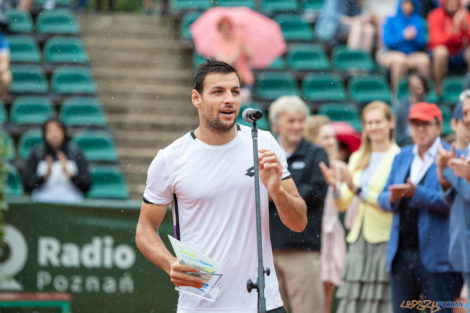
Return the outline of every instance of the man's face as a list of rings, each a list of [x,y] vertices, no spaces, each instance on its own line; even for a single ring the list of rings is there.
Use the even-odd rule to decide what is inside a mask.
[[[410,122],[411,136],[414,143],[419,147],[429,148],[433,143],[441,134],[441,125],[435,120],[428,121],[416,120],[411,120]]]
[[[206,76],[203,85],[203,90],[201,94],[195,90],[192,91],[192,104],[198,108],[200,123],[205,125],[215,132],[222,133],[229,131],[234,127],[241,106],[240,87],[239,79],[235,73],[230,73],[226,74],[220,73],[211,73]]]
[[[463,118],[462,120],[452,119],[451,124],[451,126],[453,130],[454,131],[458,141],[463,143],[466,145],[470,143],[470,99],[465,99],[463,103],[462,109],[463,111]]]
[[[412,2],[410,1],[403,1],[401,7],[401,9],[403,13],[405,16],[409,16],[413,13],[414,9],[414,6]]]
[[[306,116],[305,116],[304,112],[298,111],[296,112],[282,112],[279,116],[275,126],[278,134],[282,142],[286,144],[290,144],[294,145],[299,143],[303,136],[305,121]]]
[[[448,14],[452,16],[456,13],[459,7],[459,1],[461,0],[446,0],[444,7],[444,8],[447,13]]]

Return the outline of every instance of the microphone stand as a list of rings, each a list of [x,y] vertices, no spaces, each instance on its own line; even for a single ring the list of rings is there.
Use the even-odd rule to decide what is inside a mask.
[[[251,279],[248,280],[247,285],[247,289],[250,294],[252,289],[256,289],[258,293],[258,313],[266,313],[266,300],[264,294],[265,285],[264,274],[270,276],[270,270],[268,266],[265,271],[263,264],[262,243],[261,226],[260,199],[259,175],[258,156],[258,131],[257,127],[256,120],[252,120],[252,134],[253,150],[254,172],[255,193],[256,211],[257,240],[258,262],[258,277],[256,283],[253,283]]]

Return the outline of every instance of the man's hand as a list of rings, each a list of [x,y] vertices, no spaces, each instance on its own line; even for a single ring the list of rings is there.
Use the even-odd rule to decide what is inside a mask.
[[[437,173],[438,180],[443,189],[446,190],[450,187],[450,183],[443,177],[443,173],[444,169],[448,166],[451,159],[456,158],[456,151],[455,146],[452,146],[452,151],[448,151],[446,150],[440,145],[438,148],[438,152],[436,157]]]
[[[260,149],[258,157],[260,178],[262,182],[268,190],[269,194],[274,194],[278,192],[281,186],[282,170],[282,166],[280,161],[277,157],[275,153],[267,149]]]
[[[203,281],[193,274],[188,273],[199,273],[199,269],[186,265],[180,264],[178,260],[176,259],[170,266],[170,271],[169,273],[171,281],[173,282],[175,286],[186,286],[198,288],[203,288]]]
[[[409,178],[407,182],[407,183],[402,184],[398,184],[389,186],[390,197],[390,201],[393,205],[394,204],[400,201],[401,199],[406,198],[412,198],[414,195],[416,190],[416,186],[410,182]]]
[[[470,162],[465,160],[463,156],[459,159],[460,158],[451,159],[449,162],[449,166],[456,176],[463,178],[470,182]]]
[[[417,34],[416,28],[412,26],[407,26],[403,32],[403,37],[404,35],[405,39],[410,41],[411,40],[415,39],[415,38]]]
[[[454,14],[453,19],[454,33],[460,33],[461,30],[467,26],[467,11],[465,8],[461,8]]]
[[[319,167],[321,171],[326,183],[333,188],[333,191],[336,192],[337,186],[339,182],[339,178],[336,174],[336,168],[334,162],[331,162],[331,166],[329,169],[328,166],[323,162],[319,162]]]

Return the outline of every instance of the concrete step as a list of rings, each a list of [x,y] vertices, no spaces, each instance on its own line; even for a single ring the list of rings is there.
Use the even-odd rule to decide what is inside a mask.
[[[182,97],[177,99],[190,99],[191,86],[185,86],[161,83],[157,84],[142,84],[138,83],[118,82],[106,82],[98,81],[97,83],[101,93],[110,94],[117,97],[119,95],[126,94],[130,95],[137,94],[157,97],[161,96]]]
[[[159,51],[167,49],[179,49],[184,50],[185,46],[178,42],[166,39],[166,38],[161,39],[159,38],[152,38],[145,40],[141,38],[130,37],[123,40],[123,38],[102,36],[103,37],[87,37],[83,39],[85,46],[90,47],[90,52],[97,48],[106,48],[111,50],[120,49],[145,50],[155,51]]]
[[[130,101],[138,101],[142,100],[151,101],[159,101],[157,100],[166,101],[174,101],[174,103],[182,103],[182,102],[190,104],[191,100],[190,88],[187,89],[190,90],[186,93],[180,94],[169,92],[165,90],[161,90],[157,93],[150,91],[143,93],[138,93],[134,92],[130,93],[126,91],[112,90],[113,89],[105,90],[99,90],[101,99],[107,99],[109,101],[103,100],[103,103],[111,103],[115,100]]]
[[[114,132],[114,136],[116,144],[125,146],[130,147],[151,147],[162,148],[167,146],[175,140],[188,132],[185,130],[171,132],[163,131],[135,131],[131,130],[127,131],[119,130],[120,131]]]
[[[190,82],[192,78],[192,70],[176,68],[172,69],[160,69],[156,70],[148,68],[143,68],[125,69],[117,68],[113,66],[105,64],[102,64],[93,68],[93,73],[94,77],[104,80],[112,79],[119,80],[125,80],[129,79],[142,80],[165,79],[178,79],[185,80]]]
[[[136,97],[101,97],[101,100],[106,111],[110,113],[127,113],[136,111],[140,113],[168,113],[173,115],[184,114],[197,116],[196,108],[192,104],[190,99],[179,100],[179,101],[169,99],[165,100],[157,98],[157,99],[144,99]]]
[[[150,115],[149,114],[137,115],[120,115],[108,114],[108,121],[114,129],[129,130],[134,130],[159,131],[163,130],[170,131],[188,131],[197,127],[198,121],[194,117],[180,116]]]

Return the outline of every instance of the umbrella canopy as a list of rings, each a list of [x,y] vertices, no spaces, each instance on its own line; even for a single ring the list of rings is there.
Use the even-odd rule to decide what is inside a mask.
[[[190,29],[197,53],[207,57],[213,56],[215,47],[214,43],[220,40],[221,36],[218,30],[218,23],[223,18],[228,18],[232,22],[235,35],[245,39],[253,55],[250,61],[250,65],[255,68],[266,68],[277,58],[286,52],[286,44],[283,37],[281,29],[278,23],[267,17],[246,7],[213,7],[208,10],[191,25]]]

